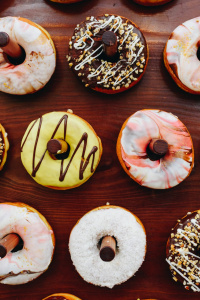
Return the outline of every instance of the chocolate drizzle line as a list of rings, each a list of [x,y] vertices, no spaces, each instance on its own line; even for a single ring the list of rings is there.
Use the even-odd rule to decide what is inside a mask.
[[[95,153],[98,149],[98,147],[94,146],[88,155],[86,159],[84,158],[87,145],[88,134],[85,131],[82,136],[75,149],[67,166],[65,170],[63,172],[64,158],[61,162],[60,174],[59,181],[63,181],[66,175],[72,161],[75,155],[82,143],[83,141],[84,143],[80,164],[79,175],[79,179],[82,180],[83,178],[83,174],[90,161],[90,157],[92,156],[91,171],[92,174],[94,171],[93,165],[94,166]],[[39,138],[41,128],[42,124],[42,117],[41,117],[34,122],[27,134],[21,147],[21,153],[23,150],[24,145],[27,140],[30,133],[33,128],[38,120],[39,120],[39,124],[36,138],[34,147],[32,165],[32,176],[35,177],[38,170],[42,162],[47,151],[47,148],[46,148],[37,165],[35,167],[35,160],[37,145]],[[66,140],[67,127],[68,115],[64,115],[60,120],[57,125],[51,137],[52,140],[58,130],[58,129],[62,122],[63,120],[64,122],[64,134],[63,139]]]

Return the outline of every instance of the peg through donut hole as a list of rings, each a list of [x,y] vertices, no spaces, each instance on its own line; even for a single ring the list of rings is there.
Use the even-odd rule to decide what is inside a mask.
[[[0,19],[0,42],[1,46],[0,51],[0,74],[1,78],[0,91],[12,94],[22,95],[36,92],[45,86],[50,79],[55,69],[56,63],[56,51],[52,39],[47,31],[39,25],[27,19],[19,17],[4,17]]]
[[[140,81],[146,69],[149,54],[148,53],[148,47],[145,39],[141,31],[137,25],[127,18],[115,15],[105,14],[105,15],[94,17],[95,16],[87,17],[85,21],[77,25],[75,29],[69,45],[69,52],[68,56],[69,66],[83,83],[87,87],[89,87],[97,91],[109,94],[115,94],[129,89]]]
[[[120,284],[124,282],[134,275],[143,263],[146,251],[146,235],[144,227],[138,217],[129,211],[121,207],[109,205],[106,205],[92,210],[85,214],[77,223],[71,231],[69,242],[69,249],[72,261],[77,271],[84,280],[95,285],[104,286],[111,288],[115,285]],[[109,248],[109,253],[101,253],[108,241]],[[80,245],[85,244],[81,249],[81,256],[80,253]],[[103,259],[102,261],[101,254],[103,254]]]

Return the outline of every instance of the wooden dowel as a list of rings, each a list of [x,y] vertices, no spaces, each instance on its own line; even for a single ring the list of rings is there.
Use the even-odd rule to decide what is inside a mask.
[[[19,58],[23,56],[23,53],[21,47],[13,40],[12,40],[6,32],[0,32],[0,48],[8,55],[13,58]]]
[[[152,139],[148,146],[147,153],[147,154],[151,160],[157,160],[164,156],[167,153],[168,149],[168,143],[163,139],[159,139],[155,138],[157,139]]]
[[[59,154],[61,154],[66,152],[68,148],[68,146],[67,142],[61,139],[50,139],[52,140],[48,141],[47,145],[47,149],[50,153],[54,155]]]
[[[107,57],[111,58],[114,57],[117,52],[118,48],[117,42],[117,38],[114,32],[112,31],[105,31],[102,36],[102,38],[104,53],[105,53]]]
[[[0,258],[2,258],[6,256],[6,254],[13,250],[19,243],[20,239],[18,235],[13,233],[10,234],[6,236],[2,239],[0,241]]]
[[[116,240],[111,236],[105,236],[102,240],[100,250],[100,257],[103,261],[108,262],[112,261],[114,259],[116,252]]]

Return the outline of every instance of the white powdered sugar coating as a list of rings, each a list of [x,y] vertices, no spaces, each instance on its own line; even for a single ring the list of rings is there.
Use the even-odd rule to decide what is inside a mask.
[[[123,283],[135,274],[142,264],[144,260],[146,249],[146,235],[142,226],[138,222],[133,214],[119,207],[114,208],[94,210],[84,215],[73,229],[70,236],[69,247],[72,261],[78,272],[86,281],[95,285],[111,288],[115,285]],[[117,241],[117,249],[115,257],[111,262],[105,262],[100,258],[98,244],[101,238],[108,235],[114,236]]]
[[[0,281],[1,283],[14,285],[26,283],[42,274],[48,267],[52,258],[54,248],[52,240],[53,233],[45,224],[37,213],[28,211],[26,207],[22,207],[6,204],[0,204],[0,239],[1,239],[8,234],[15,233],[21,237],[24,243],[23,248],[16,252],[9,252],[4,258],[0,259]]]
[[[10,37],[10,38],[16,42],[25,50],[26,56],[25,60],[22,64],[16,65],[12,65],[9,61],[5,59],[2,48],[0,51],[0,91],[12,94],[23,94],[32,93],[42,88],[50,79],[55,69],[56,63],[54,49],[49,39],[46,34],[36,27],[16,17],[7,17],[3,18],[0,18],[0,31],[6,32]]]

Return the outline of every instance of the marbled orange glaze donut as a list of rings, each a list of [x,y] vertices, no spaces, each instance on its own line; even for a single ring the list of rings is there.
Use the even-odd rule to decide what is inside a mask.
[[[158,110],[150,110],[146,109],[135,113],[125,121],[120,132],[117,143],[117,154],[120,162],[123,168],[129,176],[142,186],[158,189],[167,189],[175,186],[184,180],[190,173],[194,164],[194,151],[191,137],[185,125],[175,116],[173,114]],[[147,148],[152,139],[156,139],[156,138],[165,140],[168,144],[168,150],[164,157],[161,158],[154,161],[148,157]]]
[[[164,52],[164,62],[167,69],[171,76],[178,86],[187,92],[194,94],[200,94],[200,53],[199,49],[200,45],[200,17],[198,17],[187,21],[180,25],[173,31],[168,40],[165,47]]]

